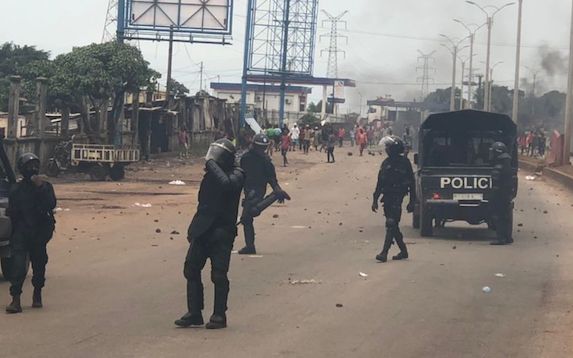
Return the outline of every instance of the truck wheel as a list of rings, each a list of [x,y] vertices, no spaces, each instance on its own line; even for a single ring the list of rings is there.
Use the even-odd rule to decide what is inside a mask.
[[[57,177],[60,173],[60,169],[57,162],[54,160],[50,160],[47,165],[46,170],[46,174],[50,177]]]
[[[424,237],[432,237],[433,235],[433,218],[428,210],[422,206],[420,212],[420,216],[421,236]]]
[[[105,181],[106,177],[107,177],[108,169],[102,165],[98,164],[94,164],[96,165],[91,166],[89,170],[89,174],[92,180],[95,181]]]
[[[125,170],[124,166],[120,164],[117,164],[110,168],[110,178],[114,181],[119,181],[124,179],[125,177]]]
[[[412,223],[414,229],[420,229],[420,211],[419,204],[416,204],[415,207],[413,214],[412,212],[413,223],[413,225]]]

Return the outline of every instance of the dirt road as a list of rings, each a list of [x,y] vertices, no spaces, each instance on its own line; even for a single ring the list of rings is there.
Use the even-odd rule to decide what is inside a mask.
[[[346,156],[348,149],[337,150],[337,164],[325,165],[322,155],[291,154],[292,168],[278,168],[283,185],[295,200],[269,209],[257,222],[259,257],[232,256],[229,329],[214,332],[201,329],[177,329],[172,322],[185,312],[185,285],[181,268],[187,248],[186,228],[195,209],[197,184],[201,177],[200,163],[192,166],[177,162],[156,162],[154,167],[139,167],[122,183],[60,182],[55,185],[60,198],[57,233],[51,245],[44,310],[32,310],[30,281],[25,286],[23,315],[0,315],[0,357],[458,357],[573,357],[573,241],[573,195],[548,182],[522,180],[517,204],[515,242],[512,247],[493,247],[488,244],[491,234],[484,229],[456,225],[437,232],[436,238],[422,240],[411,227],[411,215],[405,215],[403,225],[412,258],[404,262],[377,263],[374,258],[381,246],[384,232],[383,216],[370,213],[371,195],[381,156]],[[212,286],[205,270],[207,317],[212,306]],[[0,282],[0,303],[8,303],[8,283]],[[175,178],[187,182],[185,186],[168,185]],[[238,238],[234,248],[242,247],[242,233]],[[299,280],[314,280],[307,284],[292,284]],[[484,285],[492,288],[490,293],[481,292]]]

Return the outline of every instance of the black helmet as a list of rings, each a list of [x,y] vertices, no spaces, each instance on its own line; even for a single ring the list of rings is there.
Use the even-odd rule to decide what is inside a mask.
[[[39,174],[40,160],[35,154],[31,153],[24,153],[18,158],[17,163],[17,167],[19,171],[23,176],[23,177],[28,179],[34,175]],[[36,163],[35,167],[31,167],[30,163]]]
[[[236,149],[232,142],[224,138],[225,139],[220,139],[214,142],[210,145],[209,149],[205,158],[207,160],[213,160],[217,163],[224,168],[231,168],[235,160]]]
[[[382,144],[385,146],[386,152],[390,157],[395,157],[403,154],[405,150],[405,146],[403,141],[399,137],[391,135],[387,136],[382,139]]]
[[[507,147],[504,143],[500,142],[496,142],[491,146],[490,150],[490,154],[491,160],[495,160],[496,159],[503,154],[509,153],[508,152]]]
[[[253,139],[253,143],[254,145],[266,148],[269,144],[269,140],[268,136],[262,133],[255,135]]]

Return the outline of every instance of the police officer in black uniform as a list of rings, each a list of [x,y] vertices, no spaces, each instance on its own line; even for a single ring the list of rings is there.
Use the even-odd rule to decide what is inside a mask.
[[[267,185],[270,185],[279,202],[283,202],[292,198],[282,189],[278,183],[275,168],[270,157],[266,154],[266,150],[269,144],[269,140],[267,136],[263,134],[258,134],[253,137],[253,142],[250,149],[241,157],[241,168],[245,171],[246,178],[244,190],[245,192],[245,197],[241,219],[244,229],[245,243],[245,247],[239,250],[239,254],[256,254],[255,241],[254,219],[251,208],[255,206],[262,201],[265,196],[267,189]]]
[[[188,239],[190,246],[185,260],[184,275],[187,280],[187,296],[188,312],[174,323],[179,327],[203,326],[204,295],[201,274],[208,258],[211,260],[211,279],[214,285],[214,312],[205,328],[212,329],[226,328],[226,316],[229,287],[228,273],[234,240],[237,234],[236,224],[240,197],[244,182],[244,175],[242,170],[235,165],[235,157],[236,151],[234,146],[228,139],[220,139],[210,145],[206,158],[205,174],[201,183],[197,211],[188,229]]]
[[[511,157],[508,152],[506,145],[501,142],[495,142],[491,148],[491,158],[494,169],[492,175],[493,184],[492,197],[490,202],[494,217],[494,221],[496,230],[496,240],[491,243],[493,245],[505,245],[513,243],[512,233],[513,227],[512,212],[513,208],[513,204],[512,200],[517,188],[517,184],[514,179],[511,163]]]
[[[11,268],[11,274],[9,278],[11,282],[10,293],[13,301],[6,307],[6,313],[17,313],[22,312],[20,297],[27,272],[27,258],[29,257],[33,272],[32,282],[34,289],[32,307],[39,308],[43,306],[41,293],[45,283],[46,266],[48,261],[47,244],[52,237],[55,226],[53,210],[56,206],[56,199],[53,186],[39,175],[40,167],[40,161],[38,157],[31,153],[21,155],[17,162],[18,169],[24,178],[13,187],[9,195],[9,204],[6,214],[10,217],[12,225],[12,235],[10,240],[11,252],[10,264]]]
[[[400,253],[392,258],[394,260],[400,260],[409,258],[407,248],[403,240],[403,236],[399,228],[402,210],[402,205],[404,197],[409,193],[410,197],[410,201],[407,207],[408,212],[413,212],[415,199],[415,182],[413,170],[410,161],[403,155],[405,149],[403,141],[399,138],[395,136],[387,136],[383,140],[388,157],[383,162],[378,175],[378,179],[376,189],[373,196],[372,211],[377,213],[378,207],[378,201],[381,195],[383,195],[382,200],[386,222],[386,233],[385,240],[382,252],[376,256],[377,261],[386,262],[388,253],[394,240],[400,249]]]

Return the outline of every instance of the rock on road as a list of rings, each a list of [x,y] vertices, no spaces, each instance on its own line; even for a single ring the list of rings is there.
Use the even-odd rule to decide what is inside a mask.
[[[226,330],[177,329],[172,322],[185,312],[185,284],[181,269],[187,248],[185,232],[196,205],[196,184],[178,187],[150,182],[56,184],[56,190],[70,210],[58,213],[58,231],[51,245],[44,310],[31,310],[31,289],[29,279],[25,286],[23,315],[0,315],[0,357],[444,357],[573,357],[573,219],[573,195],[554,183],[521,180],[515,215],[515,245],[495,248],[488,244],[493,235],[483,228],[453,225],[437,232],[435,238],[421,238],[411,226],[411,215],[404,215],[402,226],[412,259],[402,262],[377,263],[374,258],[383,243],[384,217],[370,212],[371,196],[381,157],[343,156],[348,149],[337,150],[337,164],[328,166],[316,152],[307,157],[297,152],[290,155],[290,162],[305,161],[305,165],[279,170],[283,186],[295,200],[271,208],[257,220],[257,242],[261,257],[232,256],[229,326]],[[207,319],[213,304],[208,265],[204,273]],[[8,303],[8,283],[0,282],[0,304]],[[134,206],[135,202],[152,204],[151,209]],[[240,233],[234,249],[242,247],[243,239]],[[482,291],[484,286],[492,287],[490,294]],[[193,177],[199,178],[198,164]]]

